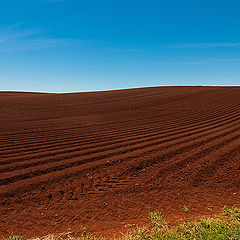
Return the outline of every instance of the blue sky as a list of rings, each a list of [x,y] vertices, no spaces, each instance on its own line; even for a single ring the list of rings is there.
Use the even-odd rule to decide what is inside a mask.
[[[147,86],[176,85],[240,85],[240,0],[234,0],[120,0],[0,0],[0,90],[42,91],[47,92],[71,92],[127,88]]]

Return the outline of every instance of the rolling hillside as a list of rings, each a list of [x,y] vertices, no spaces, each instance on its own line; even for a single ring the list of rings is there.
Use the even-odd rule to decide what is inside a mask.
[[[240,206],[240,87],[155,87],[124,90],[86,93],[56,94],[12,92],[0,92],[0,237],[17,234],[29,237],[42,236],[50,233],[77,232],[84,226],[88,226],[95,234],[107,233],[111,235],[126,231],[134,224],[144,224],[150,211],[161,210],[166,219],[173,224],[184,219],[191,219],[197,216],[216,214],[225,205]],[[192,209],[188,212],[182,211],[184,204]]]

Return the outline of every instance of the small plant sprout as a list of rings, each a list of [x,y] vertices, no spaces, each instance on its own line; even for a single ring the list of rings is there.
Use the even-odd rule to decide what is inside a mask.
[[[186,212],[191,211],[189,210],[193,208],[193,207],[188,205],[183,205],[183,209],[185,213]]]
[[[223,209],[223,214],[221,215],[226,216],[230,219],[233,220],[234,220],[238,222],[240,222],[240,209],[239,209],[235,207],[234,207],[231,209],[230,209],[226,206],[224,206]]]
[[[163,217],[161,213],[157,211],[149,213],[149,219],[152,224],[152,228],[142,227],[137,227],[133,230],[126,236],[120,238],[116,238],[112,237],[107,239],[116,240],[240,240],[240,209],[236,208],[229,208],[225,206],[221,215],[214,216],[211,218],[202,217],[202,218],[190,221],[186,221],[174,227],[169,226]],[[55,237],[51,235],[46,238],[41,239],[44,240],[107,240],[103,238],[94,236],[87,232],[87,227],[81,227],[82,236],[76,237],[61,238],[61,236],[55,236]],[[16,236],[12,236],[4,240],[22,240],[22,237]],[[183,207],[189,210],[192,207],[185,205]],[[39,238],[31,240],[40,240]]]
[[[21,236],[10,236],[10,237],[6,239],[8,240],[22,240],[23,237]]]
[[[153,227],[156,228],[166,228],[167,224],[162,215],[161,212],[157,211],[158,212],[150,212],[149,214],[149,218],[151,222]]]
[[[89,229],[85,226],[81,228],[82,236],[82,237],[86,237],[87,235],[87,231]]]

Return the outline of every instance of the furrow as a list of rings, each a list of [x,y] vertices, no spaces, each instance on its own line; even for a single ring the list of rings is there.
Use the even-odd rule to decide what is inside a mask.
[[[43,175],[49,173],[53,171],[55,172],[61,170],[63,170],[70,167],[70,168],[74,167],[91,162],[100,160],[136,151],[143,150],[142,153],[146,154],[149,149],[152,153],[152,146],[155,146],[155,142],[154,144],[150,144],[142,146],[137,146],[130,148],[124,148],[120,150],[116,151],[111,151],[102,155],[97,155],[84,159],[79,159],[77,155],[68,160],[63,157],[64,161],[63,159],[59,165],[59,162],[50,164],[44,169],[41,167],[33,167],[32,169],[28,169],[24,171],[20,171],[12,172],[13,173],[8,175],[4,174],[0,177],[0,185],[4,185],[15,182],[21,180],[31,178],[36,176]],[[186,146],[182,146],[178,149],[165,155],[165,157],[172,157],[181,153],[191,150],[191,151],[195,148],[199,147],[199,145],[214,141],[214,140],[225,137],[239,130],[239,127],[238,127],[226,132],[209,137],[209,135],[207,139],[201,140],[197,139],[196,141],[192,141],[193,143]],[[233,140],[240,138],[240,134],[238,134]],[[162,156],[159,158],[162,160]],[[151,164],[153,163],[151,160]]]
[[[235,105],[234,109],[231,109],[231,111],[234,110],[235,108],[235,110],[239,109],[239,104],[236,103],[236,107]],[[25,136],[24,141],[26,138],[26,137],[29,139],[26,141],[33,140],[35,139],[35,136],[33,139],[29,136]],[[7,140],[6,138],[6,141],[9,141],[9,136],[6,136]],[[107,133],[107,135],[111,134],[112,133],[110,132],[107,131],[106,135]],[[221,108],[221,112],[218,114],[222,114],[224,113]],[[188,116],[185,120],[188,119],[188,122],[190,117],[191,116]],[[113,131],[112,134],[116,134],[118,132]],[[181,125],[183,120],[184,121],[184,119],[179,121]],[[37,136],[38,138],[40,137],[40,133],[39,132]],[[26,144],[28,142],[23,142],[22,145]],[[16,139],[17,142],[19,142],[19,139]],[[177,123],[175,122],[173,122],[173,125]],[[61,137],[62,137],[62,134],[58,135]],[[16,147],[16,143],[14,143],[15,148]],[[197,117],[197,120],[199,120],[199,117]],[[196,120],[196,118],[193,118],[193,120]],[[156,123],[159,125],[159,122]],[[130,132],[132,129],[131,127]],[[45,135],[44,138],[46,137]],[[160,117],[159,119],[161,119]],[[149,127],[148,125],[147,127]],[[54,137],[56,137],[55,135]],[[119,129],[119,126],[118,127]],[[19,134],[18,135],[19,137]],[[38,140],[39,142],[39,139]]]
[[[81,145],[82,142],[78,140],[76,142],[72,140],[69,142],[64,142],[67,140],[63,139],[65,140],[59,141],[56,143],[55,143],[57,146],[62,145],[68,147],[69,145],[72,146],[72,144],[76,144],[77,146]],[[19,151],[20,153],[23,152],[22,147],[21,149],[17,151],[16,147],[14,150],[8,150],[8,151],[4,153],[4,152],[1,153],[2,157],[10,152],[14,151],[14,153]],[[44,151],[44,147],[47,147],[51,144],[49,143],[46,145],[42,144],[41,143],[37,149]],[[118,139],[121,137],[128,136],[131,134],[124,133],[124,134],[113,137],[110,138],[112,139]],[[101,142],[102,139],[105,139],[106,141],[106,138],[101,138],[99,139],[94,139],[92,142],[89,140],[87,140],[87,145],[90,141],[91,143]],[[140,131],[139,130],[136,134],[135,131],[133,134],[141,135],[145,134],[145,131],[143,131],[143,133]],[[155,132],[161,129],[160,127],[154,129]],[[222,119],[223,119],[227,117],[229,115],[219,118]],[[234,115],[230,115],[231,117],[235,117],[233,116],[239,113],[234,113]],[[163,135],[165,132],[166,134],[166,130],[162,130]],[[175,131],[175,128],[174,129],[170,129],[169,131]],[[211,121],[206,121],[212,123],[214,123]],[[183,129],[181,128],[176,128],[177,129]],[[186,127],[190,127],[192,126],[188,126]],[[0,151],[3,150],[2,148]],[[196,124],[199,125],[201,124]],[[217,121],[218,119],[217,120],[214,121]],[[85,143],[84,141],[83,143]],[[30,149],[29,151],[31,151]]]
[[[230,132],[234,135],[220,142],[219,143],[219,139],[218,139],[218,143],[214,143],[210,144],[213,146],[209,146],[203,150],[202,150],[191,156],[182,160],[172,164],[172,165],[162,169],[159,173],[159,175],[164,176],[168,175],[171,172],[175,172],[186,167],[190,164],[192,164],[196,161],[203,158],[203,157],[207,156],[211,153],[217,151],[218,151],[225,146],[226,146],[240,139],[240,135],[238,131],[240,130],[240,129],[234,129],[234,130]],[[230,134],[226,134],[222,137],[225,137],[229,135]],[[217,140],[217,137],[216,139],[212,139],[215,141]]]
[[[220,124],[215,123],[215,125],[211,124],[206,126],[202,125],[202,128],[191,128],[186,131],[186,129],[163,135],[160,133],[151,134],[140,137],[129,138],[115,141],[107,142],[102,143],[97,145],[88,145],[75,148],[72,148],[50,153],[43,153],[35,155],[30,155],[26,157],[21,157],[13,158],[1,161],[0,164],[3,165],[12,164],[19,161],[19,164],[22,164],[28,160],[39,159],[51,156],[56,156],[60,154],[74,153],[78,153],[80,157],[79,151],[94,149],[80,156],[88,155],[93,153],[102,152],[110,149],[111,150],[115,148],[119,148],[119,147],[135,145],[141,143],[149,141],[158,140],[161,142],[161,139],[171,137],[177,135],[177,137],[169,139],[171,141],[180,138],[193,135],[204,131],[208,131],[213,129],[219,127],[226,125],[239,120],[240,118],[238,117],[236,118],[230,118],[225,121],[227,122],[220,122]],[[97,151],[95,148],[101,148]],[[178,136],[179,134],[183,134],[182,136]],[[10,166],[6,168],[12,169]],[[0,173],[4,170],[0,169]],[[167,142],[167,139],[163,140]]]

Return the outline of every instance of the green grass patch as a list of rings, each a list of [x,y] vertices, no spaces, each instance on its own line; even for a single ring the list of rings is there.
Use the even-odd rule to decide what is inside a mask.
[[[189,212],[191,208],[192,209],[194,207],[187,205],[183,205],[183,211],[185,212]]]
[[[152,224],[151,228],[142,227],[144,228],[136,228],[126,237],[119,238],[119,240],[185,240],[240,240],[240,209],[236,208],[230,209],[224,206],[222,214],[213,218],[203,218],[193,221],[188,221],[181,224],[174,228],[170,228],[160,212],[151,212],[149,215],[149,219]],[[44,240],[55,240],[59,239],[64,240],[103,240],[103,238],[96,237],[91,235],[87,232],[87,228],[82,228],[82,234],[78,237],[54,237],[44,238]],[[22,240],[20,236],[10,237],[10,238],[5,240]]]

